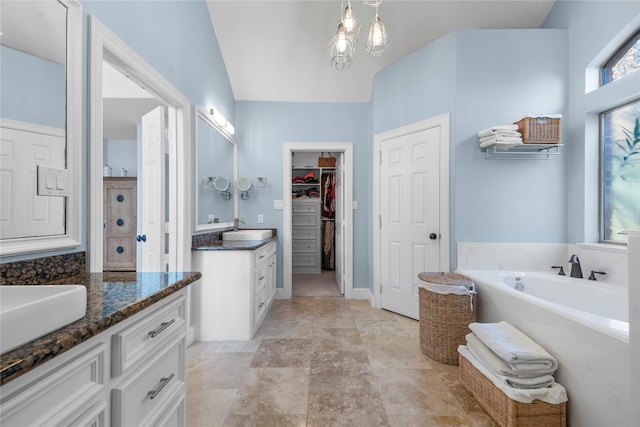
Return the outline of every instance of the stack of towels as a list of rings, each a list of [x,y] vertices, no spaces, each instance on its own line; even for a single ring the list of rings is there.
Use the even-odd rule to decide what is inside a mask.
[[[523,142],[521,132],[518,132],[518,125],[514,124],[509,124],[505,125],[500,125],[485,129],[478,132],[479,143],[481,148],[485,148],[493,146],[499,146],[504,148],[524,143]]]
[[[553,374],[558,366],[556,359],[540,346],[519,330],[507,322],[503,321],[496,323],[471,323],[468,328],[472,331],[466,337],[466,346],[462,345],[458,350],[461,354],[497,386],[515,400],[527,403],[533,400],[538,399],[552,403],[560,403],[566,401],[566,390],[560,384],[556,383]]]

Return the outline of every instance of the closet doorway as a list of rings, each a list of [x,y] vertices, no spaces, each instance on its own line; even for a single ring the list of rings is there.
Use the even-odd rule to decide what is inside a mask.
[[[284,197],[283,210],[283,288],[280,297],[289,298],[294,295],[325,296],[344,296],[350,299],[352,287],[352,143],[285,143],[283,149],[283,193]]]

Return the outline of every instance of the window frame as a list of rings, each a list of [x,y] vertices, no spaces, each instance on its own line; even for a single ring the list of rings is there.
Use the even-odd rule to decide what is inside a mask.
[[[612,68],[616,65],[621,58],[626,55],[633,45],[635,45],[640,39],[640,27],[617,49],[614,52],[602,65],[600,68],[600,85],[601,87],[615,81],[611,72]]]

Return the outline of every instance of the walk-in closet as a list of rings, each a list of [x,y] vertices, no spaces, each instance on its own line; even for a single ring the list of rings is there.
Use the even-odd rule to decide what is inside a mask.
[[[342,153],[318,152],[292,152],[291,189],[292,202],[291,206],[292,230],[292,279],[293,295],[310,295],[319,296],[332,295],[339,296],[341,293],[336,281],[336,254],[335,241],[336,213],[341,207],[336,192],[337,188],[336,157]]]

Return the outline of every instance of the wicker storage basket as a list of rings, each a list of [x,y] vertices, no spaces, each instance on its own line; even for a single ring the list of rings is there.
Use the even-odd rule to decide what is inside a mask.
[[[518,126],[518,130],[522,135],[523,143],[538,144],[558,144],[560,137],[560,118],[540,117],[526,117],[514,123]]]
[[[433,360],[443,363],[453,365],[458,365],[458,346],[466,343],[465,336],[470,332],[468,325],[476,320],[476,314],[472,307],[473,299],[472,294],[444,294],[431,291],[420,285],[419,292],[419,314],[420,344],[422,352]],[[471,292],[474,287],[473,282],[467,277],[456,273],[440,272],[438,273],[422,273],[418,275],[419,279],[427,284],[433,284],[449,286],[463,287]]]
[[[538,400],[528,403],[521,403],[508,397],[462,355],[459,354],[460,376],[463,387],[468,391],[495,422],[502,427],[566,427],[566,402],[555,404],[548,403]]]

